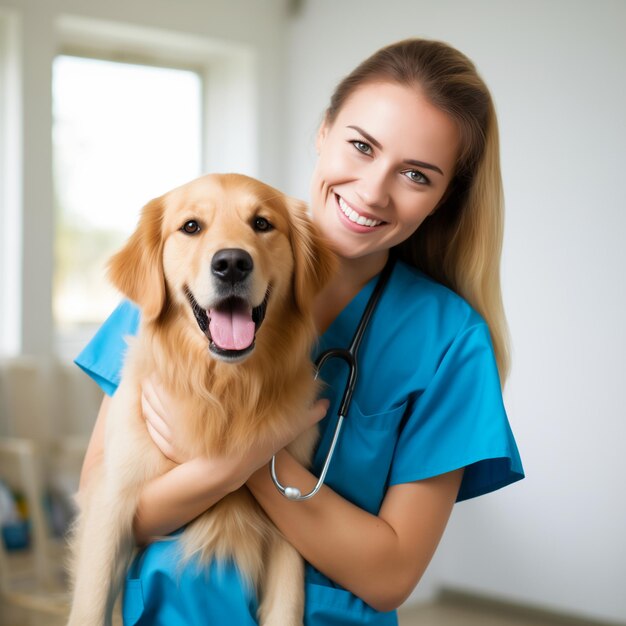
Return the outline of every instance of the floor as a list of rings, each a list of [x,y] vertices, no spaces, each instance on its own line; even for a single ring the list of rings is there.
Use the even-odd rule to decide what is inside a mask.
[[[460,599],[444,599],[436,604],[401,609],[399,622],[400,626],[603,626],[599,623],[561,616],[542,615],[538,612],[521,609],[506,609],[500,606]],[[8,617],[4,607],[0,606],[0,625],[5,626],[63,626],[65,621],[51,616],[31,614],[30,619],[25,616],[14,615],[14,619],[6,621],[1,617]]]
[[[520,617],[495,613],[488,610],[458,606],[433,605],[418,608],[406,613],[402,612],[399,620],[400,626],[554,626],[554,622]]]
[[[571,616],[552,614],[548,612],[529,608],[516,607],[453,593],[443,596],[438,603],[415,607],[400,609],[399,614],[399,626],[626,626],[626,621],[621,624],[607,624]]]

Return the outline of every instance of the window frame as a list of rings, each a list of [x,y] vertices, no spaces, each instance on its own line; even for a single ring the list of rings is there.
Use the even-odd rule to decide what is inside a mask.
[[[15,356],[21,352],[23,256],[22,239],[22,146],[23,142],[22,87],[20,80],[21,23],[18,14],[1,8],[0,13],[0,295],[0,357]]]

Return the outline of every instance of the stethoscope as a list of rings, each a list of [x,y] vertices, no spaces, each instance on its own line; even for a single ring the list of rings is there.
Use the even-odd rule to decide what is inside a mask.
[[[392,272],[395,261],[394,255],[390,253],[388,260],[379,277],[360,320],[349,348],[330,348],[321,353],[316,360],[315,365],[317,378],[322,367],[330,359],[337,358],[345,361],[349,369],[348,379],[338,412],[338,417],[330,447],[325,460],[322,471],[314,489],[305,495],[296,487],[282,485],[277,477],[275,467],[275,456],[272,457],[270,468],[272,479],[279,492],[291,501],[303,501],[311,498],[319,491],[323,484],[339,437],[343,422],[348,413],[357,379],[357,352],[369,322]]]

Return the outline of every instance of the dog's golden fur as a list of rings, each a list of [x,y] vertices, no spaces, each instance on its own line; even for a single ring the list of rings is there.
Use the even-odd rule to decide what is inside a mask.
[[[329,277],[335,262],[305,214],[305,207],[252,178],[232,174],[205,176],[168,193],[145,206],[137,230],[110,263],[109,276],[122,293],[139,305],[143,314],[138,336],[130,342],[121,382],[107,414],[104,463],[99,474],[90,481],[79,503],[81,510],[73,541],[74,598],[69,624],[73,626],[101,626],[110,622],[113,601],[118,593],[133,549],[132,523],[142,485],[173,467],[149,437],[141,411],[140,386],[142,379],[155,373],[178,402],[181,438],[176,442],[189,455],[228,455],[280,437],[294,417],[305,412],[317,393],[309,356],[316,333],[312,317],[312,298]],[[301,623],[303,606],[303,564],[298,554],[282,537],[244,487],[228,495],[184,529],[181,562],[196,555],[202,560],[232,557],[244,575],[261,593],[260,623],[284,626]],[[217,250],[243,248],[255,262],[250,282],[251,306],[257,306],[268,292],[267,313],[256,335],[254,351],[244,360],[234,363],[216,359],[209,349],[209,341],[195,320],[188,293],[203,307],[212,294],[211,261]],[[317,431],[311,428],[288,448],[302,463],[309,462]],[[274,226],[270,230],[255,229],[255,217],[265,218]],[[187,234],[183,227],[193,219],[200,231]]]

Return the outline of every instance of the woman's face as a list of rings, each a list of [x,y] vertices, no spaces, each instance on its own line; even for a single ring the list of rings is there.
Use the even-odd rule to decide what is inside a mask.
[[[317,139],[318,159],[311,183],[311,197],[313,218],[342,258],[355,259],[374,254],[386,255],[388,249],[408,238],[438,205],[453,175],[459,145],[458,130],[453,120],[426,100],[419,90],[390,82],[378,82],[363,85],[353,92],[338,113],[332,125],[325,123],[320,128]]]

